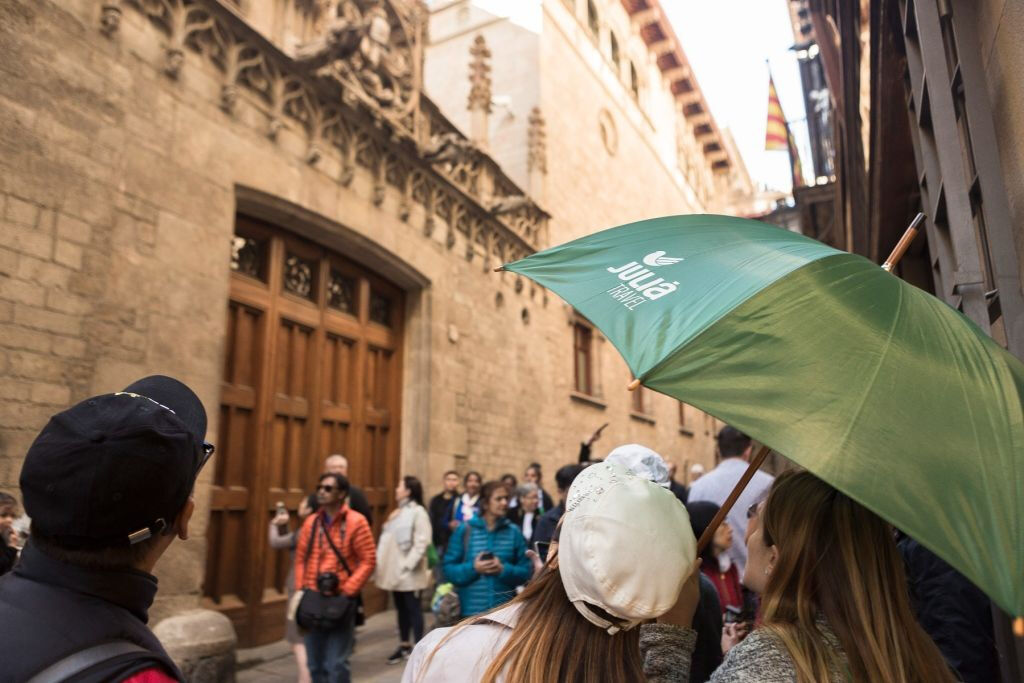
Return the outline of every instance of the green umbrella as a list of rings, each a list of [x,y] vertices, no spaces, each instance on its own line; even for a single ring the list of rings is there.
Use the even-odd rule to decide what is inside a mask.
[[[927,546],[967,576],[1010,613],[1024,615],[1024,366],[957,311],[859,256],[833,249],[806,237],[760,222],[723,216],[693,215],[652,219],[599,232],[504,266],[554,291],[603,331],[645,386],[695,406],[739,428],[823,478]]]

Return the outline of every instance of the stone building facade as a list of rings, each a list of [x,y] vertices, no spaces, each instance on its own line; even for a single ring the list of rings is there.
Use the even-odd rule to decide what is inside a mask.
[[[634,127],[647,122],[639,111],[626,118],[610,103],[622,165],[607,162],[597,171],[569,155],[575,133],[569,113],[543,112],[517,134],[527,157],[502,161],[500,135],[451,119],[422,92],[429,12],[417,2],[362,0],[10,0],[0,5],[0,277],[0,490],[16,490],[23,454],[49,415],[89,395],[110,391],[151,372],[176,375],[195,388],[206,406],[217,454],[197,483],[194,537],[173,547],[157,569],[161,584],[153,621],[202,606],[228,615],[243,646],[281,637],[287,557],[267,550],[266,526],[277,500],[294,509],[331,451],[349,455],[351,479],[365,489],[380,523],[400,473],[418,475],[431,491],[445,469],[479,469],[491,478],[539,460],[548,473],[576,456],[580,438],[604,422],[611,423],[600,446],[635,440],[649,444],[674,461],[713,463],[713,419],[667,398],[628,394],[626,367],[593,330],[581,357],[585,323],[551,293],[493,267],[581,233],[644,215],[714,208],[724,156],[707,159],[702,190]],[[632,167],[637,177],[600,187],[588,204],[573,185]],[[475,51],[474,85],[484,87],[498,56],[486,57],[486,43]],[[655,80],[648,53],[640,81]],[[370,608],[383,606],[383,596],[367,591]],[[468,87],[468,46],[459,70]],[[597,103],[601,91],[592,83],[586,96]],[[560,25],[574,18],[559,3]],[[477,92],[478,111],[491,106]],[[579,392],[581,366],[589,384]]]

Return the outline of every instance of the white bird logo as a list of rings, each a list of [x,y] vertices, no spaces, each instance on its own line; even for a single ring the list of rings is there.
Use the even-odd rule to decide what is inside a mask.
[[[665,257],[665,251],[656,251],[646,256],[643,260],[644,264],[650,267],[672,265],[684,260],[683,258]]]

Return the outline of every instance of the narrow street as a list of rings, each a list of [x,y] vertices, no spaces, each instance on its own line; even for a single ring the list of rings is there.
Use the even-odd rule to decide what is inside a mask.
[[[365,626],[358,631],[356,650],[351,659],[353,681],[360,683],[399,683],[405,665],[388,665],[385,661],[397,646],[396,621],[395,611],[389,610],[370,617]],[[237,683],[280,683],[296,681],[294,659],[288,645],[284,640],[269,645],[238,651]],[[426,617],[428,626],[432,618],[428,613]]]

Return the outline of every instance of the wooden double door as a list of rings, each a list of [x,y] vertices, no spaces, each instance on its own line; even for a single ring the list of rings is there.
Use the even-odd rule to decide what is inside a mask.
[[[233,621],[242,647],[266,643],[283,638],[290,553],[269,548],[268,525],[280,500],[294,513],[300,500],[313,490],[326,456],[339,452],[348,458],[350,481],[364,490],[373,510],[375,539],[390,504],[399,471],[398,456],[403,292],[391,283],[340,255],[277,228],[239,215],[232,244],[230,300],[210,520],[204,593],[206,606],[222,611]],[[386,596],[369,586],[363,592],[369,611],[383,609]]]

